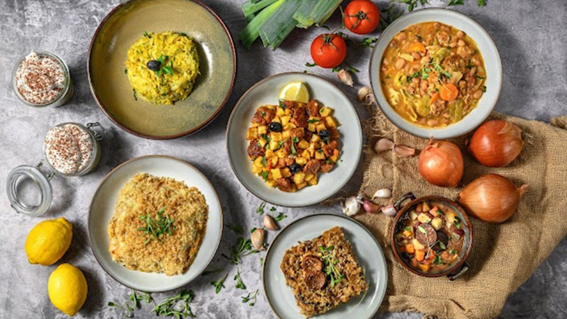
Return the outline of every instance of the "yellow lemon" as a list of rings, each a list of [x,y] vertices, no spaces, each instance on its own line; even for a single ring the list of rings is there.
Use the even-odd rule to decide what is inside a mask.
[[[83,305],[86,299],[88,287],[86,280],[81,270],[67,263],[64,263],[57,267],[50,276],[48,282],[48,292],[50,300],[55,307],[67,315],[72,316],[76,314]]]
[[[58,218],[58,219],[42,221],[33,228],[28,235],[25,245],[25,249],[29,262],[32,264],[51,265],[58,261],[65,253],[69,247],[72,239],[72,224],[68,222],[65,218]]]
[[[305,84],[299,81],[291,82],[285,85],[283,89],[281,90],[279,98],[284,100],[288,100],[305,103],[309,102],[309,93],[308,89]]]

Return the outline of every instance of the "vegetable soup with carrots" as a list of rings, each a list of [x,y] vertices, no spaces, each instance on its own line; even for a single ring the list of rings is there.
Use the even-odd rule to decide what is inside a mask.
[[[464,225],[459,217],[451,207],[439,201],[424,201],[411,208],[399,221],[395,235],[396,247],[403,261],[412,268],[423,273],[439,273],[445,271],[460,259],[465,237]]]
[[[425,22],[410,26],[396,35],[385,50],[380,69],[380,79],[384,95],[391,106],[398,114],[411,123],[421,126],[439,128],[458,122],[475,109],[485,90],[486,72],[483,59],[475,41],[462,31],[450,26],[437,22]]]

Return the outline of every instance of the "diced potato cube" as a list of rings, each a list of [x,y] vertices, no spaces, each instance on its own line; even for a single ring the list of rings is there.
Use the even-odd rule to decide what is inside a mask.
[[[266,141],[264,138],[260,138],[258,139],[258,143],[261,147],[265,147],[267,143],[267,139]]]
[[[303,184],[306,176],[303,172],[299,172],[295,174],[293,178],[294,183],[297,185]]]
[[[301,157],[302,157],[308,160],[311,159],[311,154],[308,150],[307,148],[306,151],[305,149],[301,155]]]
[[[271,172],[272,177],[275,181],[276,180],[280,178],[282,178],[281,170],[279,169],[272,169]]]
[[[287,115],[291,115],[292,114],[292,110],[290,109],[285,109],[285,114]]]
[[[325,155],[322,150],[321,151],[320,149],[315,152],[315,159],[322,160],[326,159],[325,158]]]
[[[296,192],[297,190],[296,186],[294,185],[296,184],[292,184],[291,187],[290,192]]]
[[[314,157],[315,155],[315,149],[311,144],[310,147],[306,150],[309,152],[310,156],[310,157]]]
[[[316,125],[312,123],[309,123],[307,129],[312,132],[315,132],[316,130]]]
[[[431,209],[428,202],[426,201],[424,201],[422,205],[422,211],[429,211]]]
[[[417,212],[414,210],[412,210],[409,214],[409,215],[412,220],[416,220],[418,216]]]
[[[276,114],[276,116],[280,117],[280,118],[284,116],[285,116],[285,110],[283,108],[279,107],[277,107]]]
[[[320,123],[322,124],[318,124],[316,127],[317,132],[320,132],[322,130],[326,130],[327,128],[324,123]]]
[[[285,167],[287,168],[285,168],[282,170],[281,171],[282,176],[286,178],[290,177],[292,175],[289,168]]]
[[[282,116],[281,119],[281,124],[284,126],[288,124],[290,122],[291,116]]]
[[[280,142],[271,140],[269,144],[269,149],[270,150],[266,151],[266,157],[272,157],[268,155],[268,152],[272,152],[273,155],[273,151],[277,149],[279,145],[279,143]]]
[[[284,126],[285,131],[286,130],[290,130],[296,128],[296,124],[295,126],[294,124],[290,122]]]
[[[286,154],[284,149],[281,149],[276,152],[278,158],[283,158],[287,156],[287,154]]]
[[[317,185],[318,183],[318,179],[317,175],[313,175],[313,178],[308,181],[308,184],[313,185]]]
[[[414,238],[412,241],[412,245],[413,244],[415,249],[417,250],[421,250],[425,248],[425,246],[421,244],[418,240]]]
[[[271,141],[274,141],[278,142],[283,140],[282,137],[282,133],[276,132],[271,132]]]
[[[327,127],[336,127],[337,125],[337,124],[333,117],[326,117],[325,120]]]
[[[408,230],[404,230],[403,233],[404,236],[406,237],[410,237],[412,236],[412,232]]]
[[[275,156],[271,158],[272,167],[276,165],[277,165],[279,158],[278,156]]]
[[[431,221],[431,217],[425,213],[420,213],[418,216],[418,220],[423,223],[429,223]]]
[[[300,184],[296,184],[297,188],[297,189],[301,189],[305,187],[306,185],[307,187],[307,183],[305,182],[304,182]]]
[[[260,174],[262,172],[262,168],[255,165],[253,165],[252,170],[253,173],[256,174]]]
[[[274,105],[265,105],[263,106],[269,109],[273,110],[278,106]]]
[[[314,175],[312,174],[306,174],[305,179],[305,181],[309,182],[310,180],[314,178]]]
[[[443,224],[443,222],[441,218],[438,217],[434,217],[431,222],[431,226],[436,230],[438,230],[442,228]]]
[[[269,180],[265,182],[267,183],[266,184],[270,187],[275,187],[275,181],[273,180]]]
[[[286,131],[282,132],[282,139],[285,140],[290,138],[290,131]]]
[[[276,122],[281,123],[281,119],[279,117],[275,116],[272,120],[272,122]]]
[[[322,107],[319,111],[319,112],[322,118],[323,117],[327,117],[331,115],[333,110],[331,108],[327,107]]]
[[[448,223],[452,225],[453,223],[454,225],[455,217],[456,217],[455,213],[450,211],[451,212],[447,212],[446,216],[445,214]]]
[[[258,136],[258,132],[257,128],[249,128],[246,135],[246,139],[248,140],[252,140],[257,138]]]
[[[422,272],[428,272],[430,268],[430,265],[428,264],[424,264],[418,263],[418,267],[420,268]]]
[[[254,160],[254,166],[262,168],[263,166],[264,168],[263,162],[264,158],[263,157],[259,157]]]
[[[302,157],[297,157],[295,160],[296,163],[300,165],[305,165],[307,161],[308,160]]]
[[[296,145],[300,148],[305,149],[309,148],[310,145],[309,142],[304,139],[303,139]]]
[[[321,140],[321,139],[318,134],[313,134],[311,138],[311,142],[317,142]]]
[[[258,133],[259,135],[263,134],[267,134],[268,130],[268,127],[265,125],[261,125],[263,126],[258,126]]]
[[[252,128],[257,127],[261,125],[258,123],[251,123],[251,127],[254,127]]]

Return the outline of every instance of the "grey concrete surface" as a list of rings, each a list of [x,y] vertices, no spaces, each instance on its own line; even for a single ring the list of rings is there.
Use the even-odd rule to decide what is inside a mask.
[[[295,30],[277,51],[271,52],[257,43],[247,52],[238,42],[238,75],[234,92],[227,106],[212,124],[194,136],[168,141],[149,141],[129,135],[112,124],[99,109],[92,97],[87,83],[86,62],[89,41],[99,21],[120,1],[84,0],[0,0],[0,216],[0,318],[62,318],[66,317],[52,306],[47,295],[47,278],[56,266],[45,267],[28,264],[24,250],[24,244],[28,231],[41,220],[63,216],[74,224],[74,236],[70,249],[59,263],[69,262],[81,268],[85,274],[89,285],[88,299],[76,318],[122,318],[122,311],[106,306],[107,302],[126,300],[129,290],[106,275],[96,261],[90,249],[86,232],[86,218],[88,205],[98,183],[112,168],[133,157],[151,154],[165,154],[185,159],[203,171],[216,187],[222,201],[226,223],[241,224],[246,229],[260,225],[260,219],[254,212],[260,201],[241,186],[228,165],[224,134],[229,115],[237,100],[252,84],[270,75],[285,71],[303,71],[305,62],[310,61],[308,52],[311,40],[324,29]],[[483,25],[496,42],[504,66],[504,82],[497,110],[526,118],[548,121],[551,117],[567,114],[567,0],[513,1],[489,0],[486,8],[478,8],[475,0],[469,0],[466,5],[452,8],[468,15]],[[19,164],[35,164],[40,160],[42,140],[49,127],[66,121],[99,122],[107,129],[100,164],[95,172],[80,178],[55,178],[53,183],[56,200],[49,212],[40,219],[17,215],[10,207],[6,196],[4,180],[11,169]],[[72,101],[62,108],[35,109],[21,104],[15,96],[11,87],[11,72],[16,60],[33,49],[53,51],[63,57],[69,65],[77,89]],[[567,240],[564,239],[551,255],[522,287],[510,296],[500,318],[567,318]],[[230,272],[223,291],[216,296],[210,282],[216,277],[200,277],[186,287],[195,290],[196,297],[192,305],[199,318],[270,318],[274,317],[261,291],[254,307],[241,303],[242,290],[236,290],[231,276],[236,271],[221,256],[235,239],[234,234],[227,230],[219,250],[212,263],[213,267],[222,267]],[[223,18],[234,37],[245,24],[239,7],[241,0],[203,0]],[[249,256],[240,267],[243,279],[249,290],[262,289],[259,256]],[[358,85],[367,83],[367,64],[370,51],[364,48],[352,48],[346,61],[361,71],[355,78]],[[283,221],[283,226],[299,217],[316,212],[340,213],[340,208],[314,206],[297,209],[282,209],[289,217]],[[379,313],[374,318],[421,318],[420,314],[398,313]],[[361,181],[360,169],[344,191],[349,192],[356,190]],[[329,78],[341,85],[334,74],[326,70],[312,68],[308,70]],[[153,318],[148,305],[135,313],[135,318]],[[356,90],[341,86],[354,101]],[[383,10],[389,5],[387,0],[375,0]],[[153,294],[157,301],[169,296],[173,293]],[[332,28],[340,24],[336,14],[329,23]],[[445,6],[441,0],[430,0],[432,6]],[[360,107],[361,119],[368,116]]]

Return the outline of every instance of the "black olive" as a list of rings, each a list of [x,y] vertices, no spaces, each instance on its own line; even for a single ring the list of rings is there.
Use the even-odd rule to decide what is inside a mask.
[[[318,133],[320,137],[320,138],[324,140],[330,138],[331,134],[329,130],[322,130]]]
[[[301,166],[299,164],[295,163],[291,165],[290,168],[291,173],[294,174],[299,173],[301,170]]]
[[[281,124],[282,123],[276,122],[271,122],[268,127],[270,131],[277,132],[282,132],[283,128]]]
[[[156,60],[150,60],[147,64],[148,69],[149,69],[153,71],[158,71],[160,69],[161,63],[160,61]]]

